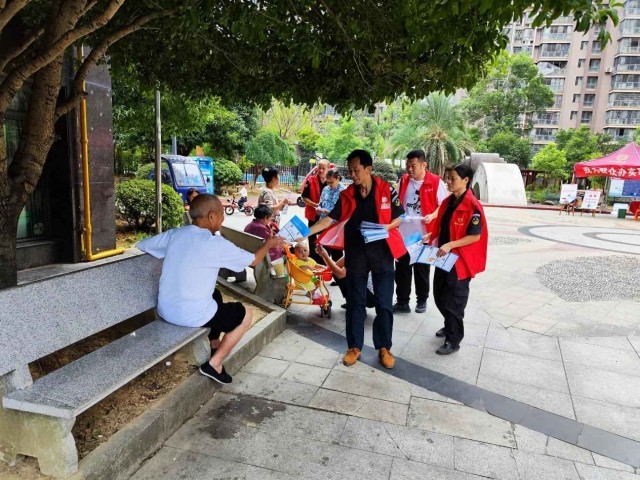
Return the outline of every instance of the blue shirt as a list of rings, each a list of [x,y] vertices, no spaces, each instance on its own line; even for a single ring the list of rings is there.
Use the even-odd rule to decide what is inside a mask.
[[[341,190],[342,192],[346,187],[340,182],[337,187],[333,189],[328,185],[324,187],[321,193],[319,201],[319,206],[329,211],[333,210],[339,198]],[[319,219],[328,215],[324,213],[319,215]]]

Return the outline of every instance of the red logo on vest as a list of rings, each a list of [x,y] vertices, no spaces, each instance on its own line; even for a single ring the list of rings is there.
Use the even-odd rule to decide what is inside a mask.
[[[383,196],[381,199],[381,204],[380,208],[383,209],[389,209],[391,208],[388,198]]]

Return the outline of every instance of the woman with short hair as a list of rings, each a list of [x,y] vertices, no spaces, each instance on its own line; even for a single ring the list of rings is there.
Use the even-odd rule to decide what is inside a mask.
[[[279,200],[275,192],[279,185],[279,171],[274,167],[265,167],[262,171],[262,176],[265,182],[265,184],[258,198],[258,205],[265,205],[271,208],[272,212],[271,220],[278,226],[280,221],[280,214],[285,206],[289,205],[288,199]]]

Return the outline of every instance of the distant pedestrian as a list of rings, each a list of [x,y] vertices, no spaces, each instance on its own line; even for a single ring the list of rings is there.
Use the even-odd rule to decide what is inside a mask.
[[[320,200],[321,194],[327,184],[327,172],[330,167],[330,163],[326,158],[318,160],[315,174],[309,176],[301,196],[305,204],[305,217],[308,221],[308,226],[312,227],[321,217],[317,209],[320,205]],[[308,238],[312,258],[318,262],[321,260],[315,251],[315,247],[317,235],[313,235]]]
[[[485,270],[487,254],[488,230],[483,209],[470,187],[473,175],[471,167],[462,164],[445,169],[446,182],[451,195],[442,203],[432,232],[426,234],[425,239],[440,247],[437,256],[443,256],[450,252],[460,256],[450,272],[437,268],[434,274],[433,293],[435,304],[444,318],[444,327],[436,332],[436,337],[445,337],[445,343],[435,351],[439,355],[447,355],[457,351],[464,336],[464,311],[468,300],[470,280],[477,274]]]

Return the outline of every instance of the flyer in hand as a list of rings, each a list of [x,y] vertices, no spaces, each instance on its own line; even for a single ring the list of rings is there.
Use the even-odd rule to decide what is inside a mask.
[[[297,216],[293,216],[284,226],[280,228],[278,235],[284,238],[288,242],[295,242],[301,238],[305,238],[310,235],[310,230],[304,222]]]
[[[411,243],[406,246],[410,256],[410,264],[418,263],[429,264],[449,272],[451,270],[459,256],[450,252],[442,257],[437,257],[438,247],[423,244],[421,237],[414,236]]]

